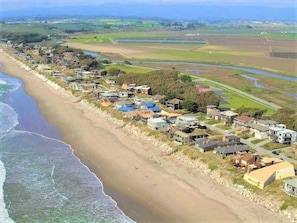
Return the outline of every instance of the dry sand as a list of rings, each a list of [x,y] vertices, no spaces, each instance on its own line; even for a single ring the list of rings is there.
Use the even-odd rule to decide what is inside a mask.
[[[113,198],[124,212],[137,222],[167,223],[182,222],[186,223],[209,222],[288,222],[276,213],[270,212],[262,206],[254,204],[241,196],[222,187],[198,172],[189,172],[187,168],[177,164],[171,157],[161,155],[160,150],[153,141],[145,141],[115,124],[108,115],[99,111],[95,112],[84,106],[83,102],[76,103],[73,97],[67,96],[61,91],[55,89],[46,81],[42,80],[19,66],[11,59],[0,52],[0,62],[3,66],[1,72],[19,78],[24,82],[26,92],[36,100],[42,113],[46,118],[48,122],[56,126],[62,134],[63,140],[71,145],[75,153],[100,179],[103,183],[105,192]]]

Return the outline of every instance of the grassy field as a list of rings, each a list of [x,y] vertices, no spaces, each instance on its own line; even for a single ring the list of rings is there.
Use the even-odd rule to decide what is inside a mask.
[[[113,43],[114,39],[137,38],[141,39],[148,38],[167,38],[172,37],[169,33],[157,32],[113,32],[111,33],[107,33],[87,34],[81,34],[71,35],[69,41],[69,42],[82,43]]]
[[[119,64],[110,64],[112,65],[108,65],[105,67],[107,71],[112,68],[120,69],[120,70],[125,72],[127,73],[131,73],[144,74],[153,70],[155,70],[151,68],[147,68],[138,66],[129,65]]]
[[[222,104],[219,106],[224,107],[235,108],[235,109],[239,108],[243,106],[249,108],[257,108],[266,110],[266,114],[269,115],[276,113],[274,112],[276,111],[262,104],[258,103],[254,101],[239,95],[233,92],[227,91],[226,92],[227,97],[227,102],[226,104]]]

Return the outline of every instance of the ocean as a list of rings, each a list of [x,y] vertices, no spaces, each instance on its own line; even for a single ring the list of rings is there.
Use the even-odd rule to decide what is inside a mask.
[[[15,78],[0,73],[0,192],[0,222],[5,223],[16,222],[20,223],[25,222],[57,223],[61,222],[66,223],[130,223],[134,222],[119,209],[115,201],[104,193],[103,186],[101,182],[73,153],[71,146],[62,141],[59,131],[53,126],[49,124],[39,111],[36,103],[33,98],[26,94],[24,87],[21,81]]]

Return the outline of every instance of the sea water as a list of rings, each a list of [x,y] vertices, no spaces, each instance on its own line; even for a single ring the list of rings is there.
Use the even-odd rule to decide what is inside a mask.
[[[61,135],[56,128],[47,123],[45,118],[41,115],[35,102],[30,96],[26,94],[21,81],[1,73],[0,74],[0,194],[0,223],[9,222],[40,222],[44,223],[49,222],[90,223],[94,222],[99,223],[110,223],[135,222],[128,217],[117,207],[116,202],[104,193],[102,184],[98,178],[74,155],[71,146],[61,141]]]

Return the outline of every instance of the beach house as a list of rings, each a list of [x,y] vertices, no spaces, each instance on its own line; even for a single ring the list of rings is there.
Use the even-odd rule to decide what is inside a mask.
[[[286,129],[286,126],[282,124],[279,124],[274,127],[269,127],[268,134],[270,140],[280,143],[285,144],[289,144],[294,143],[297,139],[297,132],[289,129]]]
[[[228,111],[224,111],[220,113],[221,115],[221,121],[225,124],[232,124],[234,120],[238,115],[239,114],[230,110],[226,110]]]
[[[234,118],[233,126],[237,128],[240,128],[246,130],[244,129],[248,129],[248,126],[254,119],[251,117],[243,115],[239,116]]]
[[[258,139],[263,139],[268,137],[268,132],[269,128],[265,126],[257,124],[251,123],[249,124],[248,125],[249,131],[253,133],[254,133],[254,137]]]
[[[224,145],[219,145],[214,149],[214,153],[223,158],[226,158],[227,156],[234,155],[239,152],[249,152],[249,148],[243,145],[238,144],[234,145],[227,145],[227,146],[223,144]],[[222,142],[220,143],[225,143],[223,142]]]
[[[177,110],[182,108],[181,104],[182,102],[182,100],[175,98],[170,100],[169,100],[165,102],[166,106],[166,107],[171,108],[174,110]]]
[[[255,170],[249,173],[245,173],[244,176],[244,180],[253,185],[256,186],[261,189],[270,184],[276,180],[282,179],[295,176],[294,166],[290,163],[288,161],[284,161],[279,163],[271,165],[270,166]]]
[[[216,148],[218,143],[219,142],[211,139],[203,138],[205,139],[199,139],[195,141],[195,145],[199,150],[201,152],[205,152],[214,150],[214,148]]]
[[[163,119],[165,118],[151,118],[147,120],[147,124],[148,128],[152,129],[153,130],[167,131],[169,126],[168,127],[168,123]]]
[[[216,107],[218,106],[213,105],[209,105],[205,107],[207,108],[207,112],[207,114],[206,112],[207,117],[215,120],[220,120],[221,116],[220,110]]]
[[[183,115],[176,118],[176,125],[177,125],[181,128],[183,128],[189,126],[196,125],[198,122],[197,118],[193,116],[189,116]]]
[[[186,133],[178,130],[179,131],[174,132],[173,136],[174,140],[183,144],[189,143],[197,139],[204,138],[205,138],[209,135],[203,130],[196,130],[190,133]]]

